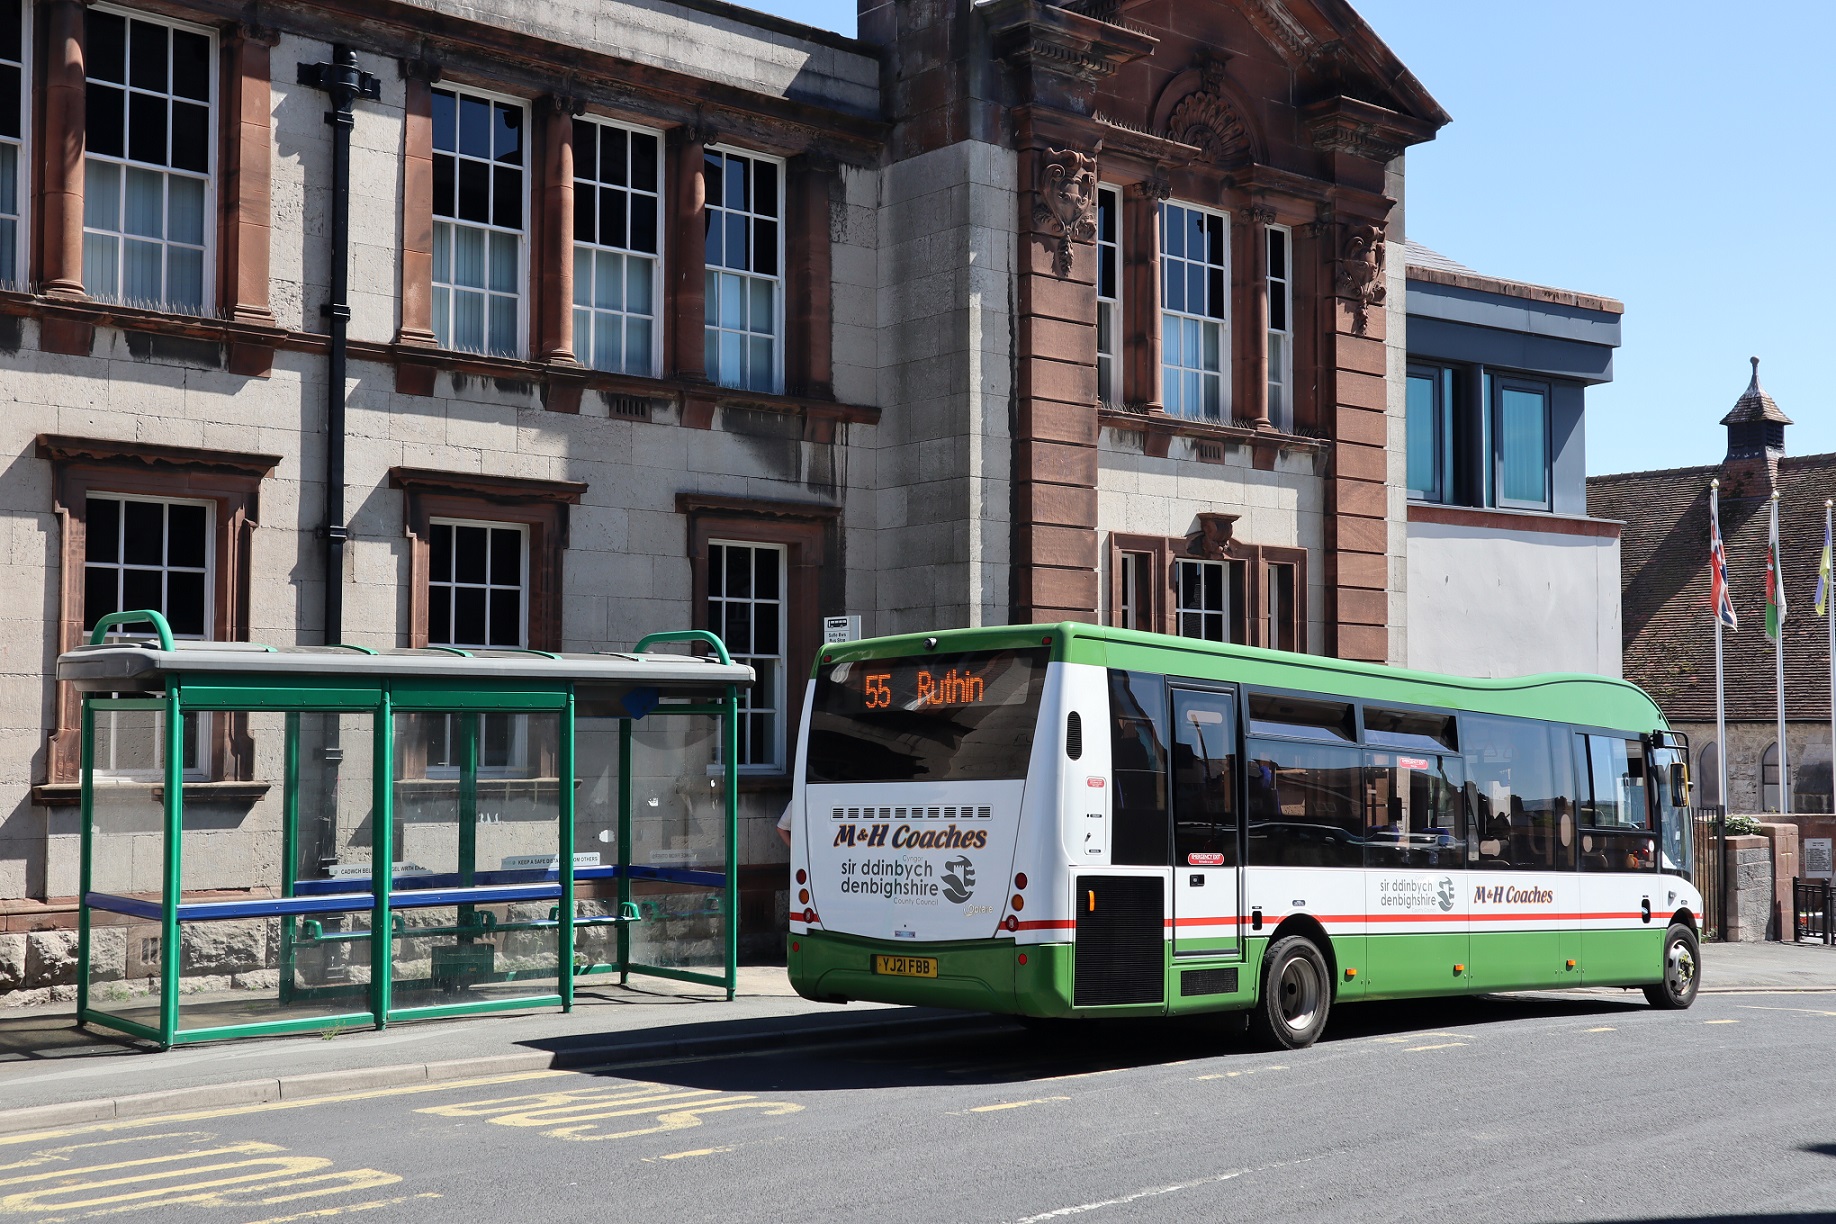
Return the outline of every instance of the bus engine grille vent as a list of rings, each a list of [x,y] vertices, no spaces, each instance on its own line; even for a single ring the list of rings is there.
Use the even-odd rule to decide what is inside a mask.
[[[1159,877],[1085,875],[1077,877],[1073,1001],[1077,1007],[1162,1002],[1165,991],[1164,881]]]
[[[1182,997],[1225,994],[1235,994],[1239,987],[1239,970],[1235,967],[1185,971],[1180,976],[1180,992]]]
[[[857,820],[882,821],[916,819],[991,819],[991,805],[953,805],[926,807],[833,807],[832,818],[838,820]]]

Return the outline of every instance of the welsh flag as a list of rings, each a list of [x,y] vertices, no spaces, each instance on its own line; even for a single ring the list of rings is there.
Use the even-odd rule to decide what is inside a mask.
[[[1766,597],[1766,636],[1775,641],[1779,640],[1783,623],[1787,614],[1787,605],[1782,576],[1778,523],[1778,505],[1776,496],[1772,503],[1765,579]]]

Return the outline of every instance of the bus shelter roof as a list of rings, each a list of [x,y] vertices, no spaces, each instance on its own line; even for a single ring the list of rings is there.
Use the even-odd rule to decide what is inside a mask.
[[[168,675],[209,676],[233,684],[238,677],[301,680],[314,678],[451,680],[459,689],[468,681],[522,681],[553,685],[572,684],[654,687],[661,696],[700,695],[725,685],[751,686],[756,677],[751,666],[673,652],[561,654],[530,650],[431,648],[374,650],[352,646],[269,646],[256,643],[179,641],[166,650],[155,640],[137,638],[76,647],[58,657],[57,678],[88,692],[144,691],[162,688]]]

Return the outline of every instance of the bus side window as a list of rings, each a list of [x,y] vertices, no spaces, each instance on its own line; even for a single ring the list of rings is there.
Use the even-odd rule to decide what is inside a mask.
[[[1462,716],[1460,733],[1469,777],[1477,789],[1478,801],[1474,815],[1477,856],[1473,864],[1480,868],[1531,870],[1570,870],[1574,865],[1572,790],[1566,751],[1561,744],[1567,730],[1537,721],[1484,715]]]
[[[1168,866],[1170,847],[1167,801],[1167,767],[1166,738],[1163,724],[1164,680],[1158,675],[1111,670],[1109,675],[1112,787],[1111,863],[1119,865]]]

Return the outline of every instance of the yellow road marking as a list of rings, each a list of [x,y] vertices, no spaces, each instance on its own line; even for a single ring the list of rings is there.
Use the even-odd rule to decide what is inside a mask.
[[[1127,1068],[1113,1068],[1109,1069],[1080,1073],[1072,1073],[1054,1076],[1039,1077],[1038,1083],[1055,1082],[1117,1074]]]
[[[1068,1101],[1071,1097],[1065,1096],[1053,1096],[1045,1098],[999,1103],[973,1107],[965,1112],[972,1113],[986,1113],[1019,1108],[1035,1105]]]
[[[1586,1032],[1593,1033],[1613,1032],[1617,1031],[1616,1027],[1610,1026],[1602,1026],[1585,1030]]]
[[[373,1190],[402,1182],[402,1177],[374,1169],[335,1170],[330,1158],[292,1155],[281,1145],[250,1140],[222,1142],[208,1132],[184,1131],[74,1144],[39,1151],[0,1170],[0,1213],[78,1212],[90,1217],[188,1205],[196,1207],[268,1206]],[[289,1219],[341,1213],[361,1205],[348,1204],[285,1217]],[[149,1144],[174,1142],[177,1149],[141,1156]]]
[[[1736,1019],[1716,1019],[1703,1022],[1710,1025],[1727,1025],[1741,1023]]]
[[[733,1151],[733,1147],[717,1147],[713,1148],[697,1149],[664,1155],[654,1159],[670,1161],[725,1153]]]
[[[250,1224],[292,1224],[297,1221],[324,1218],[393,1206],[415,1200],[440,1199],[441,1194],[433,1192],[425,1192],[416,1195],[374,1200],[338,1207],[324,1208],[254,1221]]]
[[[679,1089],[655,1084],[619,1087],[595,1087],[561,1092],[532,1094],[424,1108],[416,1112],[447,1117],[482,1117],[497,1125],[537,1129],[546,1137],[586,1141],[604,1141],[692,1128],[702,1124],[702,1114],[758,1109],[768,1116],[781,1116],[801,1111],[803,1106],[788,1102],[760,1100],[749,1094],[723,1094],[711,1089]],[[597,1123],[616,1118],[637,1117],[654,1114],[656,1122],[649,1126],[603,1133]]]
[[[1463,1047],[1469,1043],[1463,1042],[1450,1042],[1412,1047],[1408,1047],[1404,1052],[1418,1052]]]
[[[240,1106],[212,1108],[139,1118],[82,1124],[0,1136],[0,1148],[80,1135],[112,1132],[159,1125],[307,1108],[324,1105],[447,1091],[567,1076],[578,1076],[577,1072],[548,1070],[451,1080]]]

